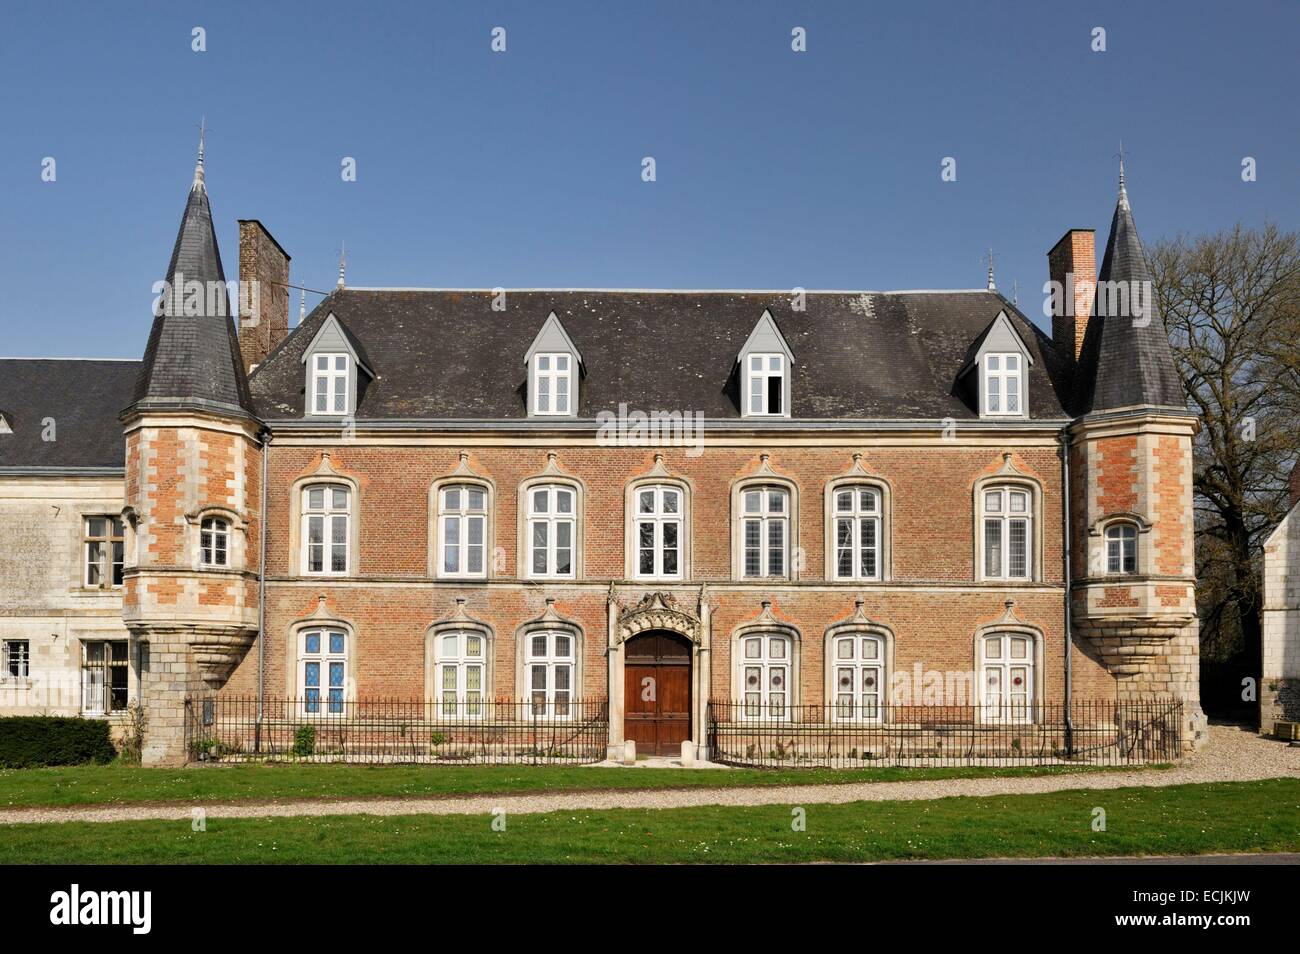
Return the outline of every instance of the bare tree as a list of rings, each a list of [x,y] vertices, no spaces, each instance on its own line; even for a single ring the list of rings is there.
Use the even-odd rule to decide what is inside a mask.
[[[1157,297],[1174,349],[1176,362],[1192,406],[1201,416],[1203,427],[1195,443],[1194,484],[1196,514],[1198,601],[1202,624],[1202,652],[1208,660],[1240,662],[1242,675],[1260,673],[1262,610],[1261,554],[1263,541],[1287,510],[1286,478],[1300,448],[1300,237],[1269,224],[1255,230],[1240,226],[1214,234],[1159,243],[1150,256]]]

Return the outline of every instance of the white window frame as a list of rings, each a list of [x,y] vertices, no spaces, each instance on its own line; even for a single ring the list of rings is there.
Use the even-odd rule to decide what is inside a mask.
[[[524,576],[531,579],[572,579],[576,577],[578,541],[578,508],[580,504],[578,488],[562,483],[537,483],[526,487],[526,546]],[[559,550],[566,549],[558,545],[559,529],[567,524],[569,539],[569,568],[567,572],[557,572]],[[534,559],[538,549],[535,542],[535,533],[538,526],[545,527],[545,571],[534,570]],[[566,513],[558,510],[561,494],[568,494],[570,508]],[[546,494],[546,509],[537,509],[537,494]]]
[[[345,416],[350,413],[350,397],[349,388],[351,356],[345,352],[316,352],[311,355],[310,389],[307,396],[309,414],[317,416]],[[322,410],[318,402],[323,397],[325,406]],[[323,359],[326,367],[320,367]]]
[[[989,580],[1028,581],[1034,578],[1036,559],[1034,529],[1035,494],[1031,488],[1015,484],[992,484],[981,487],[977,500],[980,509],[979,531],[982,543],[982,579]],[[1024,573],[1016,574],[1011,573],[1011,531],[1018,524],[1023,524],[1024,556]],[[990,547],[989,529],[992,525],[997,527],[998,538],[996,547]],[[1014,509],[1015,500],[1023,501],[1024,510]],[[997,565],[991,569],[991,558],[996,552]]]
[[[1025,377],[1024,373],[1026,357],[1018,352],[988,352],[982,358],[982,388],[984,412],[985,416],[1024,417],[1026,413]],[[1010,399],[1014,394],[1016,409],[1010,409]],[[1014,368],[1008,367],[1011,362],[1015,364]]]
[[[482,579],[487,577],[488,549],[488,518],[491,504],[489,488],[473,482],[460,484],[448,484],[438,489],[438,541],[436,557],[437,577],[450,579]],[[470,558],[474,549],[478,550],[479,570],[470,570]],[[482,495],[482,505],[476,508],[469,503],[472,494]],[[478,526],[479,544],[471,543],[472,527]],[[454,550],[457,569],[448,569],[448,558]],[[451,502],[452,494],[459,494],[455,507]]]
[[[1137,575],[1139,571],[1138,544],[1139,527],[1131,521],[1118,521],[1106,527],[1104,537],[1106,550],[1107,574],[1130,576]],[[1130,564],[1128,568],[1124,567],[1126,563]]]
[[[834,580],[877,581],[882,580],[883,547],[882,543],[883,521],[883,498],[878,488],[863,484],[844,484],[832,489],[832,536],[830,544],[833,548],[833,576]],[[868,574],[862,571],[862,557],[866,551],[873,555],[874,571]],[[840,555],[847,551],[851,557],[851,570],[846,574],[841,572]],[[864,525],[871,528],[873,543],[868,546],[862,542]],[[847,543],[842,543],[840,533],[842,523],[848,523],[849,534]],[[850,495],[850,506],[846,509],[841,509],[844,495]],[[864,499],[870,499],[870,506],[864,505]]]
[[[576,688],[578,641],[577,634],[565,629],[536,629],[524,633],[525,646],[524,685],[531,715],[559,719],[568,719],[572,717],[577,694]],[[561,640],[567,641],[567,653],[561,651]]]
[[[996,631],[980,635],[980,698],[981,722],[1000,724],[1027,724],[1034,722],[1036,685],[1037,639],[1029,633],[1016,631]],[[1023,648],[1024,656],[1011,655],[1017,647]],[[997,643],[997,654],[990,653],[990,645]],[[1021,680],[1020,686],[1013,685],[1016,678]]]
[[[884,721],[887,651],[886,640],[878,635],[860,632],[849,632],[831,639],[831,653],[827,663],[831,668],[833,719],[838,722],[877,723]],[[846,675],[848,679],[847,684],[841,681]]]
[[[739,489],[739,520],[740,574],[743,579],[791,579],[790,563],[792,520],[791,511],[793,496],[787,487],[776,484],[755,483]],[[747,533],[752,523],[758,525],[759,539],[758,547],[759,573],[749,572],[749,556],[752,549]],[[780,526],[782,539],[780,548],[781,572],[772,574],[772,528],[775,524]],[[756,510],[750,510],[751,496],[756,493],[760,495],[760,507]],[[783,501],[781,511],[772,509],[773,495],[779,495]]]
[[[87,714],[99,716],[125,710],[130,703],[130,649],[128,641],[123,639],[82,640],[81,678],[82,692],[82,711]],[[124,697],[121,705],[112,705],[112,674],[119,669],[126,670]],[[113,661],[113,645],[125,646],[124,658],[118,662]],[[91,656],[99,656],[97,660],[92,660]],[[94,679],[97,673],[100,679]]]
[[[745,383],[744,398],[745,416],[788,416],[786,378],[788,372],[786,356],[778,352],[750,352],[745,357]],[[778,379],[779,408],[773,410],[771,406],[771,382],[773,378]]]
[[[340,626],[306,626],[297,632],[297,649],[296,678],[299,715],[306,717],[336,717],[346,715],[350,692],[349,632]],[[315,686],[308,686],[307,667],[313,663],[318,664]],[[333,684],[333,666],[341,666],[341,675],[337,685]],[[311,653],[308,648],[313,635],[319,639],[317,651]],[[314,703],[309,697],[309,691],[314,688],[318,694]],[[329,694],[338,689],[338,700],[333,700]],[[334,637],[339,637],[340,650],[335,649]]]
[[[736,641],[740,719],[748,721],[770,720],[790,721],[793,704],[793,687],[795,640],[788,635],[770,631],[756,631],[742,634]],[[773,675],[779,675],[779,689],[774,690]],[[780,700],[775,706],[772,699],[779,695]],[[757,678],[757,683],[751,683],[750,678]],[[750,689],[750,685],[758,685],[757,689]]]
[[[221,517],[210,516],[200,519],[200,564],[205,567],[229,568],[230,564],[230,521]]]
[[[670,484],[643,484],[634,488],[632,499],[634,511],[631,525],[634,579],[678,580],[683,578],[685,520],[684,516],[685,494],[681,487]],[[666,527],[675,527],[676,539],[676,569],[673,573],[664,571],[665,557],[668,549],[665,545]],[[641,559],[645,549],[641,536],[642,526],[649,526],[651,533],[651,570],[643,570]],[[652,509],[643,512],[643,494],[650,495]],[[677,509],[670,513],[666,508],[668,499],[675,499]]]
[[[96,589],[109,589],[120,588],[123,584],[119,578],[125,567],[125,524],[120,516],[100,514],[88,514],[83,516],[82,527],[82,579],[84,587]],[[91,521],[105,520],[105,534],[95,534],[91,533]],[[92,558],[92,551],[98,548],[98,558]],[[96,574],[100,579],[94,580]]]
[[[576,412],[577,398],[576,377],[574,373],[575,356],[567,352],[538,352],[531,357],[531,389],[533,414],[540,416],[573,416]],[[566,407],[560,410],[559,400],[562,395],[565,399]]]
[[[438,719],[482,719],[487,711],[489,640],[480,629],[443,629],[434,634],[436,667],[434,686],[435,713]],[[447,684],[449,674],[452,685]]]
[[[336,481],[321,480],[303,485],[300,490],[301,521],[300,532],[301,547],[300,560],[300,573],[307,576],[344,576],[350,574],[352,563],[352,511],[355,494],[353,488],[347,484]],[[321,543],[313,544],[311,535],[312,520],[321,520]],[[321,546],[321,569],[312,569],[311,552],[313,546]],[[341,545],[344,559],[342,569],[334,569],[332,557]],[[318,508],[311,505],[311,491],[323,490],[322,506]],[[345,496],[345,506],[338,508],[335,495],[341,491]],[[342,524],[342,542],[338,541],[339,534],[335,528]]]
[[[25,679],[30,677],[30,639],[6,639],[0,646],[0,679]]]

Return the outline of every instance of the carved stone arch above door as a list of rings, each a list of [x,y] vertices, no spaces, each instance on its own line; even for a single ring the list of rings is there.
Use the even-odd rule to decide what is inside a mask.
[[[617,643],[621,644],[634,635],[653,630],[672,632],[685,637],[698,647],[702,640],[702,624],[699,616],[681,607],[672,593],[660,592],[648,593],[634,606],[621,612],[618,621]]]

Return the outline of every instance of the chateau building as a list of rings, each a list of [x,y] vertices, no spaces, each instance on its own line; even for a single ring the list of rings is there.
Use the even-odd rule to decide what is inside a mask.
[[[729,291],[400,289],[339,286],[290,330],[287,254],[258,220],[240,221],[240,317],[233,319],[200,156],[158,308],[141,363],[1,361],[0,410],[0,518],[6,531],[3,626],[8,709],[55,675],[78,688],[60,710],[110,713],[138,697],[148,710],[147,761],[183,761],[186,700],[207,695],[292,699],[306,716],[374,697],[421,699],[460,713],[493,699],[520,699],[556,718],[584,700],[608,701],[609,748],[672,753],[687,739],[704,752],[710,702],[773,719],[812,705],[882,719],[891,704],[975,705],[987,721],[1032,720],[1039,706],[1077,699],[1182,699],[1186,742],[1200,736],[1190,443],[1199,423],[1186,408],[1122,180],[1098,281],[1092,230],[1070,230],[1049,253],[1049,271],[1064,293],[1049,337],[992,287],[957,291]],[[68,432],[42,442],[43,417],[92,425],[88,446],[66,459]]]

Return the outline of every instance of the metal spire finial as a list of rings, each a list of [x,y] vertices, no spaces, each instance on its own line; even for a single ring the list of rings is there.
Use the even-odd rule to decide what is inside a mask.
[[[1121,140],[1117,154],[1119,161],[1119,185],[1118,189],[1119,203],[1122,208],[1128,209],[1129,205],[1125,183],[1124,161],[1125,151]]]
[[[339,271],[337,285],[339,289],[345,288],[345,280],[346,252],[345,243],[342,243],[341,246],[339,264]]]
[[[306,314],[306,289],[301,287],[300,303],[299,324],[302,324]]]
[[[205,188],[204,183],[205,179],[204,172],[204,156],[206,125],[206,118],[203,116],[200,126],[200,136],[197,160],[192,188]]]
[[[988,252],[988,265],[987,288],[990,292],[996,290],[994,275],[994,253],[991,247]]]

